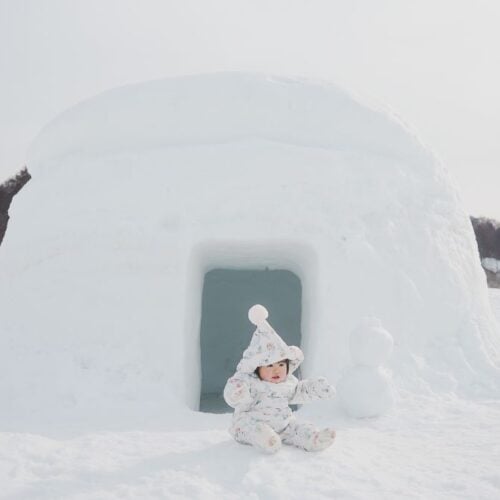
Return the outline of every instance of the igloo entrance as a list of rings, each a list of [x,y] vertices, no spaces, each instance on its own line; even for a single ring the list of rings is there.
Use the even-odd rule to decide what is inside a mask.
[[[231,410],[223,400],[222,392],[227,379],[233,374],[244,350],[249,344],[254,328],[247,319],[248,308],[257,303],[264,304],[272,314],[272,324],[275,329],[289,345],[301,346],[302,285],[297,275],[287,270],[249,270],[215,269],[205,273],[202,296],[202,304],[200,333],[201,371],[200,411],[222,413]]]

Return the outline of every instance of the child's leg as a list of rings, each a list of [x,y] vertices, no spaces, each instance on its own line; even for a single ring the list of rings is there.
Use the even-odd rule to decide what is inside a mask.
[[[235,426],[232,430],[233,437],[239,442],[252,445],[268,453],[276,453],[281,447],[281,438],[268,424],[261,422],[251,423],[244,425]]]
[[[327,428],[320,430],[316,428],[313,424],[305,422],[299,422],[296,420],[292,420],[288,426],[280,434],[283,443],[295,446],[303,449],[307,451],[320,451],[330,446],[333,442],[335,438],[335,432],[332,428]]]

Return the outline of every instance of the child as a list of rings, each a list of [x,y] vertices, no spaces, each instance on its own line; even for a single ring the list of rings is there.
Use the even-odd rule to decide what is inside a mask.
[[[303,360],[303,353],[298,347],[287,345],[266,320],[268,313],[262,305],[256,305],[249,309],[249,320],[257,326],[250,343],[237,367],[236,373],[227,381],[224,391],[224,397],[227,403],[235,409],[230,433],[238,442],[252,445],[268,453],[278,452],[282,443],[300,447],[307,451],[317,451],[325,449],[332,444],[335,437],[335,430],[328,428],[319,431],[313,424],[297,421],[288,404],[299,404],[319,399],[329,399],[334,397],[336,391],[323,377],[298,381],[293,374]]]

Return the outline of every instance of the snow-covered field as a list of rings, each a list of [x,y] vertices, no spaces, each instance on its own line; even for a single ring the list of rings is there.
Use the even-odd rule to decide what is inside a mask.
[[[377,419],[355,420],[347,418],[337,411],[327,412],[327,403],[303,406],[299,413],[319,424],[334,424],[338,430],[337,441],[331,449],[315,454],[285,447],[277,455],[265,456],[252,448],[235,443],[227,432],[230,416],[188,412],[174,428],[152,428],[146,425],[123,431],[92,431],[88,429],[34,434],[13,432],[0,434],[0,499],[99,499],[247,499],[252,498],[293,499],[350,498],[500,499],[500,400],[471,401],[449,396],[416,396],[412,394],[399,394],[397,406],[390,413]],[[500,290],[490,290],[491,298],[497,316],[500,321]]]
[[[309,417],[322,424],[334,423],[339,431],[335,446],[317,455],[286,447],[274,456],[263,456],[254,449],[234,443],[226,430],[230,416],[198,416],[177,431],[134,430],[121,432],[90,432],[67,437],[58,437],[20,433],[3,433],[0,437],[0,450],[2,486],[1,499],[52,499],[257,498],[498,498],[500,494],[500,401],[471,402],[450,398],[429,398],[402,400],[399,409],[382,418],[357,422],[342,417],[326,419],[317,414]]]

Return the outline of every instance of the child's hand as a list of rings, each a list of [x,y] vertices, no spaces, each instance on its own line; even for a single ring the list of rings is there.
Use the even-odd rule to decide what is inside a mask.
[[[326,378],[322,377],[311,378],[298,381],[298,383],[294,394],[289,401],[292,404],[300,404],[312,401],[319,400],[332,399],[336,393],[334,387],[327,382]]]
[[[228,381],[224,390],[224,398],[228,404],[234,408],[241,405],[245,405],[251,403],[253,399],[248,384],[240,379],[236,378],[230,378]]]
[[[325,377],[318,377],[314,382],[314,390],[317,395],[320,399],[330,399],[334,398],[336,394],[336,390],[332,385],[328,383]]]

